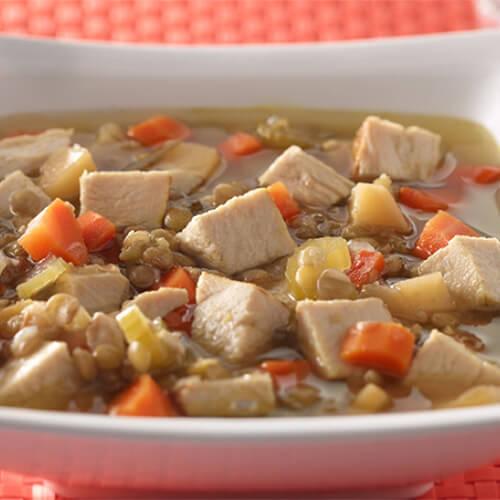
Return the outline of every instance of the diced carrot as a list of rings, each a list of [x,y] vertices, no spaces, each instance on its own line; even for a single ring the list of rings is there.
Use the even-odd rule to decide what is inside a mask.
[[[406,374],[412,358],[415,340],[414,336],[407,328],[395,323],[365,321],[357,323],[348,330],[341,344],[340,355],[343,361],[353,364],[371,368],[396,377],[402,377]]]
[[[83,265],[87,263],[88,253],[83,237],[81,228],[69,205],[57,198],[30,222],[24,234],[18,239],[19,243],[34,260],[38,261],[52,254],[76,265]]]
[[[183,267],[176,267],[167,272],[160,281],[159,286],[161,287],[182,288],[186,290],[188,294],[188,305],[181,306],[168,313],[163,319],[170,330],[177,330],[190,334],[193,317],[194,304],[196,303],[196,285],[188,272]]]
[[[128,132],[128,136],[140,142],[146,146],[151,146],[166,140],[178,139],[181,140],[189,137],[192,133],[188,127],[174,119],[167,116],[159,115],[133,126],[129,127]]]
[[[260,368],[268,373],[272,376],[274,384],[278,388],[289,385],[293,376],[292,383],[295,385],[305,379],[310,374],[311,370],[310,363],[306,360],[269,360],[261,363]]]
[[[141,374],[137,380],[114,399],[108,409],[108,413],[114,415],[144,417],[171,417],[177,414],[173,405],[169,397],[165,394],[160,386],[147,374]]]
[[[486,166],[476,165],[478,166],[461,167],[460,172],[462,177],[470,180],[478,184],[490,184],[496,182],[500,180],[500,166]]]
[[[262,148],[261,142],[252,135],[242,132],[237,132],[229,137],[223,142],[220,144],[219,149],[225,156],[230,158],[232,157],[248,155],[260,151]]]
[[[83,238],[89,252],[95,252],[102,249],[114,238],[116,231],[115,225],[110,221],[96,212],[89,211],[77,217],[77,219],[82,231]]]
[[[159,285],[162,287],[183,288],[187,291],[188,295],[188,303],[193,305],[196,301],[196,285],[188,272],[184,268],[180,267],[174,267],[165,274],[161,279]]]
[[[403,204],[413,208],[431,212],[436,212],[439,210],[445,210],[449,207],[447,203],[436,198],[427,192],[405,186],[400,188],[399,195],[399,201]]]
[[[366,250],[362,250],[359,252],[351,255],[352,267],[345,272],[356,288],[361,289],[363,285],[371,283],[380,279],[385,267],[385,261],[381,252],[373,252]]]
[[[181,331],[189,335],[191,334],[191,330],[193,319],[194,304],[187,304],[179,307],[171,311],[165,315],[163,319],[165,322],[169,330],[174,331]]]
[[[476,232],[461,221],[448,213],[440,210],[436,215],[431,218],[425,225],[416,244],[413,252],[415,256],[425,259],[447,245],[452,238],[457,235],[474,236],[479,236]]]
[[[279,181],[274,183],[267,188],[270,195],[273,199],[283,218],[287,222],[288,222],[298,215],[300,214],[300,209],[297,203],[289,192],[286,187],[282,182]]]
[[[475,175],[474,177],[474,181],[479,184],[490,184],[496,182],[500,180],[500,167],[481,167],[476,169]]]

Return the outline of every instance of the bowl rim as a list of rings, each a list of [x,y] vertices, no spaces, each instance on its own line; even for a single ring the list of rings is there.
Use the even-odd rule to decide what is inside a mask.
[[[480,41],[491,38],[497,38],[500,42],[500,27],[490,27],[474,30],[464,30],[435,33],[426,33],[414,35],[388,36],[384,37],[312,42],[247,43],[241,44],[234,43],[224,44],[169,44],[146,42],[135,43],[131,42],[109,41],[78,39],[53,38],[10,34],[0,36],[0,46],[10,44],[29,45],[42,48],[68,48],[84,50],[89,49],[104,51],[124,51],[139,52],[143,51],[156,52],[217,52],[221,53],[237,51],[258,52],[266,53],[280,51],[292,52],[296,50],[349,50],[391,48],[397,49],[406,45],[423,45],[446,41],[452,43],[474,41]]]
[[[202,441],[243,441],[249,444],[259,440],[282,442],[320,440],[324,439],[349,440],[353,438],[390,439],[409,434],[439,434],[482,429],[498,428],[500,424],[500,404],[467,408],[411,411],[402,413],[306,417],[223,418],[195,417],[172,417],[167,419],[150,417],[125,417],[16,408],[0,407],[0,429],[15,431],[127,439]]]

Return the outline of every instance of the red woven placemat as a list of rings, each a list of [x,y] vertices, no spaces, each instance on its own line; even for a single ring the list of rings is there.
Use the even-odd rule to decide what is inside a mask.
[[[0,0],[0,33],[32,36],[142,43],[200,44],[302,42],[312,42],[420,34],[477,29],[496,23],[484,16],[474,0],[52,0]],[[500,462],[439,481],[420,499],[500,499]],[[63,500],[38,479],[0,471],[0,499]]]
[[[478,12],[475,0],[134,0],[0,0],[0,32],[38,36],[153,43],[236,43],[321,41],[419,34],[448,31],[477,29],[487,22]]]

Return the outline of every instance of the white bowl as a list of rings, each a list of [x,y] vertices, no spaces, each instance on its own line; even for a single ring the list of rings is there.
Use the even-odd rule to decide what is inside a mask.
[[[411,486],[485,463],[500,456],[500,405],[468,409],[381,415],[306,418],[225,420],[214,418],[135,419],[2,408],[0,412],[0,468],[44,477],[66,487],[66,494],[83,495],[95,487],[185,491],[331,491]],[[288,105],[322,108],[368,109],[453,115],[473,119],[485,125],[500,139],[500,32],[479,32],[450,35],[378,41],[312,45],[174,48],[151,46],[111,46],[11,39],[0,39],[0,114],[33,111],[97,108]],[[417,490],[407,489],[406,494],[417,494]]]

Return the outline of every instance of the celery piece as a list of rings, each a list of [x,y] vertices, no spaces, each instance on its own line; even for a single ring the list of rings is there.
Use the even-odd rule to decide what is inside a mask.
[[[70,268],[70,264],[69,264],[61,258],[56,258],[51,262],[40,272],[31,278],[17,286],[16,290],[19,298],[24,299],[31,298],[43,289],[52,284],[65,272]]]
[[[168,358],[165,346],[159,337],[151,322],[141,311],[136,305],[132,305],[120,313],[116,318],[129,344],[133,342],[138,342],[151,353],[151,363],[152,367],[160,367],[164,365]]]

